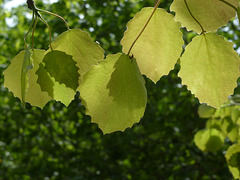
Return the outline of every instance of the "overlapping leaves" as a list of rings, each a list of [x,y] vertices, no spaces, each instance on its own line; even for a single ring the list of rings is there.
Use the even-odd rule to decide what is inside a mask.
[[[42,108],[51,98],[46,92],[42,92],[40,87],[37,83],[37,75],[35,74],[39,66],[39,64],[42,60],[44,56],[45,51],[44,50],[40,50],[34,49],[34,51],[24,50],[19,53],[16,57],[11,60],[11,64],[10,65],[4,72],[5,79],[4,84],[4,86],[10,89],[8,90],[13,92],[14,96],[19,98],[23,101],[29,102],[32,105],[37,106]],[[33,68],[29,69],[29,61],[30,57],[32,60],[32,64]],[[22,69],[25,69],[23,74]],[[24,60],[27,60],[28,62],[24,62]],[[27,59],[24,57],[27,56]]]
[[[52,44],[52,49],[48,50],[41,65],[39,70],[37,71],[38,77],[39,75],[38,81],[43,91],[47,91],[50,96],[56,100],[61,102],[68,106],[74,97],[74,96],[82,78],[85,73],[90,70],[92,66],[96,64],[103,59],[104,53],[101,47],[91,39],[88,33],[84,32],[79,29],[73,29],[65,32],[58,37],[56,39]]]
[[[90,70],[84,77],[83,81],[79,87],[80,95],[84,105],[87,109],[87,113],[92,117],[92,121],[98,124],[101,129],[104,133],[108,133],[121,130],[125,130],[127,127],[131,127],[134,123],[138,122],[144,113],[147,102],[147,95],[145,87],[145,82],[139,70],[135,59],[131,59],[126,55],[118,53],[120,54],[108,55],[106,59]]]

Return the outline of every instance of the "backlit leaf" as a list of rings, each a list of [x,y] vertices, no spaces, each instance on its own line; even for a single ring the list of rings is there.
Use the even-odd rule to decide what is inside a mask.
[[[73,99],[76,92],[74,89],[66,87],[66,85],[65,84],[61,84],[54,79],[45,68],[43,63],[42,62],[39,66],[39,68],[36,73],[38,77],[37,82],[40,86],[42,91],[47,92],[49,96],[56,100],[61,102],[65,105],[68,106],[71,102]]]
[[[237,166],[240,165],[239,152],[240,154],[240,144],[235,144],[231,146],[230,146],[227,151],[225,155],[228,165],[229,169],[230,170],[232,174],[235,179],[239,179],[240,177],[240,167]]]
[[[72,58],[72,56],[68,55],[64,52],[54,50],[47,53],[44,58],[43,61],[45,65],[45,67],[48,72],[50,76],[55,78],[55,80],[61,84],[65,84],[66,86],[75,90],[78,88],[78,82],[79,78],[78,67],[76,67],[76,63]]]
[[[186,27],[189,31],[193,30],[198,33],[202,32],[201,26],[203,27],[204,31],[208,32],[211,31],[215,31],[219,28],[227,24],[228,21],[236,15],[236,9],[239,5],[239,1],[237,0],[223,0],[228,3],[225,3],[220,0],[186,0],[186,4],[184,0],[174,0],[174,1],[171,6],[170,9],[176,13],[175,18],[175,20],[181,23],[183,27]]]
[[[205,34],[195,37],[192,41],[186,48],[186,50],[181,59],[181,69],[179,75],[182,79],[182,83],[188,86],[188,88],[192,93],[196,95],[201,103],[206,103],[211,106],[219,108],[224,102],[226,102],[229,95],[233,94],[234,88],[237,86],[236,81],[239,76],[239,71],[240,61],[237,53],[233,50],[232,43],[225,41],[223,37],[215,34],[209,33],[210,34]]]
[[[214,114],[215,110],[215,109],[211,107],[204,104],[203,104],[199,106],[198,111],[199,117],[204,118],[209,118]]]
[[[92,117],[92,122],[97,123],[104,133],[110,133],[116,131],[122,131],[129,127],[130,127],[141,119],[144,113],[147,101],[147,95],[145,87],[145,82],[139,70],[135,59],[130,59],[127,55],[121,54],[114,55],[108,55],[106,59],[95,66],[84,76],[83,81],[79,88],[81,98],[87,110],[87,114]]]
[[[204,129],[206,130],[201,130],[196,133],[194,137],[194,141],[198,148],[203,151],[208,151],[215,152],[221,148],[223,144],[224,140],[224,137],[221,132],[216,129]]]
[[[82,76],[91,69],[92,65],[96,65],[99,61],[103,60],[104,56],[104,52],[102,48],[96,43],[92,40],[88,33],[80,30],[81,29],[72,29],[63,33],[55,39],[55,40],[52,44],[53,50],[56,50],[64,52],[68,55],[72,56],[73,60],[77,62],[76,66],[80,69],[78,71],[81,76]],[[50,48],[49,51],[51,51]]]
[[[156,83],[163,75],[168,75],[169,71],[173,69],[175,64],[179,58],[182,51],[183,40],[182,39],[182,34],[180,30],[180,24],[175,22],[173,15],[169,14],[163,9],[157,9],[147,27],[141,36],[133,47],[131,52],[136,59],[137,63],[142,74],[144,74],[154,82]],[[123,53],[128,53],[129,49],[139,33],[140,33],[149,17],[153,11],[153,8],[142,8],[141,12],[137,13],[133,19],[127,24],[127,29],[121,42],[123,49]]]
[[[28,70],[27,73],[28,78],[25,79],[27,84],[26,85],[26,89],[25,98],[26,102],[28,102],[32,105],[37,106],[43,108],[44,105],[51,99],[46,92],[42,92],[40,87],[37,83],[37,76],[35,73],[37,70],[44,56],[45,51],[43,50],[39,50],[35,49],[34,51],[29,54],[31,54],[29,58],[32,58],[33,68]],[[11,60],[11,64],[9,66],[4,72],[5,80],[3,85],[9,89],[9,91],[12,91],[15,97],[19,97],[22,101],[22,80],[21,76],[22,72],[22,66],[24,62],[25,55],[25,51],[26,50],[22,51],[15,57]]]

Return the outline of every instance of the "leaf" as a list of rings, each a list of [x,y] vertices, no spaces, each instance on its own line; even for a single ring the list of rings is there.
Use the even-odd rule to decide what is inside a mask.
[[[55,39],[55,40],[52,44],[53,51],[54,50],[61,51],[66,53],[68,55],[72,56],[73,60],[77,62],[76,66],[79,68],[78,73],[82,76],[91,69],[93,65],[95,65],[104,58],[104,52],[102,48],[96,43],[92,40],[88,33],[80,30],[81,29],[72,29],[63,33]],[[49,51],[51,51],[50,48]]]
[[[84,32],[79,29],[73,29],[65,32],[58,36],[52,44],[52,47],[55,53],[48,57],[45,61],[46,65],[44,64],[41,65],[41,69],[38,70],[37,73],[39,77],[38,82],[40,84],[43,91],[47,91],[50,96],[56,100],[61,102],[67,106],[68,106],[73,99],[75,94],[76,94],[76,90],[81,82],[83,75],[92,68],[92,66],[96,64],[103,59],[104,55],[103,49],[96,43],[94,43],[87,32]],[[64,58],[59,59],[60,52],[65,52],[64,56],[67,57],[68,61],[64,63]],[[54,59],[50,64],[47,59]],[[57,65],[61,69],[58,73]],[[53,50],[49,49],[47,55]],[[57,59],[52,57],[57,55],[58,59]],[[75,72],[78,67],[78,73]],[[76,65],[72,60],[76,61]],[[79,79],[77,84],[76,79]]]
[[[202,136],[203,139],[202,140],[205,145],[206,149],[206,151],[216,152],[217,151],[223,146],[224,141],[224,137],[221,132],[215,129],[207,129],[207,130]]]
[[[92,117],[92,121],[98,124],[104,134],[109,133],[116,131],[122,131],[131,126],[135,123],[139,121],[142,117],[144,113],[147,101],[147,94],[145,86],[145,81],[141,75],[137,65],[135,59],[131,59],[126,55],[118,53],[120,54],[108,55],[106,59],[95,66],[84,76],[83,81],[79,88],[80,94],[82,101],[87,110],[87,114]]]
[[[220,131],[222,131],[222,126],[220,125],[222,125],[220,120],[218,119],[209,119],[206,123],[206,128],[209,129],[216,129]]]
[[[200,150],[204,151],[208,151],[215,152],[219,150],[222,146],[224,141],[224,137],[221,132],[216,129],[205,129],[197,132],[194,137],[194,141],[196,145]]]
[[[203,104],[199,106],[198,111],[199,117],[204,118],[209,118],[214,114],[215,110],[215,109],[210,106],[208,106],[204,104]]]
[[[46,92],[42,92],[40,87],[37,83],[37,75],[34,73],[38,70],[39,64],[42,60],[44,56],[45,51],[44,50],[40,50],[34,49],[34,51],[30,52],[30,56],[31,60],[32,58],[33,68],[28,70],[28,66],[25,66],[25,71],[27,70],[27,75],[29,77],[24,80],[23,81],[27,80],[25,83],[26,87],[25,100],[31,104],[31,105],[40,107],[41,108],[51,99]],[[8,88],[10,92],[11,91],[12,91],[15,97],[19,97],[23,102],[22,96],[22,69],[23,65],[26,52],[27,51],[22,51],[15,57],[11,60],[11,64],[9,66],[4,72],[5,79],[4,82],[4,86]],[[29,57],[28,53],[26,56]]]
[[[219,28],[227,24],[228,21],[236,15],[236,9],[234,8],[237,8],[239,4],[238,0],[223,0],[227,3],[225,3],[221,0],[203,0],[199,1],[195,0],[186,0],[187,5],[185,4],[185,0],[174,0],[170,8],[170,10],[175,12],[176,13],[175,18],[175,20],[181,23],[183,27],[186,27],[188,31],[192,30],[200,34],[202,31],[201,26],[203,27],[204,31],[208,32],[212,31],[216,31]],[[232,7],[227,4],[228,3],[234,7]]]
[[[181,59],[181,69],[179,75],[182,79],[182,83],[188,86],[188,88],[192,93],[196,95],[201,103],[206,103],[211,106],[218,108],[227,100],[228,96],[232,94],[236,85],[236,81],[239,76],[239,71],[240,61],[237,53],[233,50],[232,43],[225,41],[223,37],[217,35],[212,33],[196,36],[192,41],[186,48],[184,53]]]
[[[231,127],[231,128],[228,133],[228,138],[229,138],[231,142],[235,142],[237,140],[238,136],[238,129],[239,129],[237,125],[235,124],[234,123]]]
[[[76,90],[78,87],[78,80],[80,75],[78,73],[78,67],[76,67],[76,63],[77,62],[73,61],[72,56],[68,55],[64,52],[53,50],[55,51],[50,51],[50,52],[46,54],[43,60],[46,69],[50,75],[50,76],[55,78],[55,80],[61,84],[63,83],[64,84],[68,87],[74,90]]]
[[[168,13],[163,9],[157,9],[147,27],[138,40],[134,46],[131,52],[137,60],[137,63],[142,74],[144,74],[154,82],[156,83],[163,75],[167,75],[173,68],[179,58],[182,51],[182,45],[184,44],[182,38],[182,34],[180,30],[180,24],[174,21],[174,16]],[[127,29],[121,42],[123,48],[123,52],[127,54],[132,44],[136,38],[143,28],[146,22],[153,11],[153,8],[142,8],[141,12],[137,13],[131,21],[127,25]]]
[[[240,144],[233,144],[233,145],[229,147],[225,155],[225,157],[227,161],[229,169],[230,170],[232,174],[235,179],[239,179],[240,177],[240,168],[235,166],[238,166],[240,161],[239,158],[240,148]],[[234,160],[238,160],[238,164],[234,163]]]
[[[203,130],[199,130],[194,136],[194,142],[198,148],[202,151],[206,151],[206,148],[202,141],[202,136],[206,130],[205,129]]]
[[[57,101],[63,102],[62,103],[66,106],[68,106],[70,104],[74,97],[76,93],[77,92],[73,89],[66,87],[66,85],[65,84],[61,84],[54,79],[56,78],[51,77],[48,71],[45,69],[44,64],[40,63],[39,68],[36,73],[38,77],[37,82],[40,86],[42,91],[44,91],[48,93],[48,95]]]
[[[240,115],[240,111],[238,107],[234,107],[236,108],[233,108],[231,113],[231,117],[234,123],[235,122],[236,123]]]
[[[33,68],[33,63],[32,56],[31,58],[32,52],[30,50],[30,48],[29,48],[25,50],[24,60],[23,60],[21,72],[21,98],[24,104],[25,102],[25,98],[27,89],[29,84],[28,85],[29,78],[28,71]]]

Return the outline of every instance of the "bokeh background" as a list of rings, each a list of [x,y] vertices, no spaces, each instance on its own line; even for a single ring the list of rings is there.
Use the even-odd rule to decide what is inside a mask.
[[[122,132],[117,132],[110,134],[104,135],[96,124],[92,124],[89,116],[85,116],[85,108],[81,105],[78,92],[70,105],[66,107],[59,102],[50,101],[42,110],[27,104],[25,110],[19,99],[14,97],[12,93],[3,87],[3,72],[10,63],[10,61],[18,52],[24,48],[23,38],[28,29],[31,19],[31,11],[24,5],[10,8],[5,5],[11,1],[0,0],[0,180],[56,180],[60,179],[67,180],[156,180],[190,180],[194,179],[205,180],[219,179],[224,180],[233,179],[228,169],[224,154],[229,144],[224,145],[222,150],[215,153],[203,153],[195,145],[193,141],[194,134],[205,126],[206,119],[200,119],[197,112],[199,101],[188,91],[186,87],[181,85],[181,79],[176,75],[181,67],[177,64],[173,70],[156,84],[145,78],[148,92],[148,105],[144,116],[140,122]],[[94,41],[98,41],[108,54],[116,53],[121,51],[120,41],[126,28],[127,22],[142,8],[148,6],[154,6],[156,0],[55,0],[53,4],[49,1],[34,0],[39,8],[51,11],[64,17],[72,28],[80,28],[90,33]],[[234,43],[234,48],[238,51],[240,33],[237,20],[230,21],[227,27],[223,27],[218,32]],[[49,42],[48,29],[39,20],[34,40],[35,48],[47,49]],[[54,37],[67,30],[64,23],[55,17],[43,14],[50,26]],[[183,30],[185,44],[189,43],[196,34]],[[163,0],[160,6],[168,11],[172,0]],[[235,93],[240,92],[237,87]]]

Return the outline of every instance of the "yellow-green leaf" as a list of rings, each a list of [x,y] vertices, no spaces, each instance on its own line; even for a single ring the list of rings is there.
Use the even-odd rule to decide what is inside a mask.
[[[53,51],[51,51],[46,54],[43,60],[43,62],[45,65],[46,70],[47,70],[51,77],[54,77],[55,80],[61,84],[65,84],[67,88],[68,87],[74,90],[76,90],[78,87],[78,81],[80,76],[78,72],[79,68],[76,66],[76,62],[72,59],[72,56],[68,55],[64,52],[63,52],[55,50]]]
[[[224,38],[218,35],[211,33],[205,34],[195,37],[192,41],[186,48],[185,52],[181,59],[181,69],[179,75],[182,79],[182,83],[188,86],[188,88],[192,93],[196,95],[201,103],[206,103],[211,106],[218,108],[225,102],[226,102],[229,95],[233,94],[234,89],[237,85],[236,81],[240,74],[239,72],[240,60],[237,53],[233,49],[233,44],[224,40]]]
[[[28,85],[29,77],[28,71],[33,68],[32,51],[31,52],[29,47],[28,49],[25,49],[25,53],[24,58],[22,65],[21,76],[21,98],[24,104],[25,102],[25,98],[27,89],[29,84]]]
[[[239,167],[240,163],[239,164],[240,160],[239,158],[240,148],[240,144],[233,144],[233,145],[229,147],[225,155],[225,157],[227,161],[229,169],[230,170],[232,174],[235,179],[239,179],[240,177],[240,165]],[[234,163],[235,160],[238,160],[238,163]],[[238,156],[234,156],[236,155],[238,154]]]
[[[57,82],[54,77],[51,77],[51,76],[47,70],[45,68],[43,63],[42,62],[39,66],[38,71],[37,69],[36,73],[38,77],[37,82],[40,86],[42,91],[45,92],[47,92],[49,96],[56,100],[61,102],[66,106],[68,106],[74,98],[74,96],[76,93],[77,92],[73,89],[68,87],[67,88],[65,84]]]
[[[144,74],[154,82],[156,83],[163,75],[168,75],[169,71],[173,69],[175,64],[179,58],[182,51],[182,45],[184,44],[182,38],[182,34],[180,30],[180,24],[175,22],[173,15],[169,14],[163,9],[157,9],[147,27],[141,36],[133,47],[131,53],[135,57],[140,70],[142,74]],[[127,25],[127,29],[121,42],[123,49],[123,53],[128,53],[129,49],[136,38],[143,28],[146,22],[153,11],[153,8],[142,8],[141,12],[137,13],[131,21]]]
[[[198,111],[199,117],[204,118],[209,118],[215,113],[215,109],[210,106],[208,106],[204,104],[203,104],[199,106]]]
[[[216,129],[204,129],[206,130],[201,130],[196,133],[194,137],[194,141],[196,145],[200,150],[204,151],[208,151],[215,152],[219,150],[222,146],[224,141],[224,137],[221,132]]]
[[[237,0],[224,0],[225,2],[221,0],[200,0],[202,1],[196,0],[174,0],[174,1],[171,6],[170,9],[176,13],[175,18],[175,20],[181,23],[183,27],[186,27],[189,31],[192,30],[198,33],[202,33],[202,28],[207,32],[211,31],[215,31],[219,28],[227,24],[228,21],[236,15],[236,9],[237,9],[239,5],[239,1]]]
[[[79,29],[72,29],[63,33],[55,39],[55,40],[52,44],[53,51],[54,50],[56,50],[64,52],[68,55],[70,55],[74,58],[72,59],[77,62],[76,66],[80,69],[78,71],[81,76],[82,76],[91,69],[93,65],[95,65],[104,58],[104,51],[98,44],[94,42],[87,32],[85,32]],[[49,51],[51,51],[50,48]]]
[[[43,59],[45,51],[43,50],[39,50],[35,49],[32,53],[31,51],[29,58],[31,58],[32,59],[33,67],[32,69],[28,69],[27,72],[26,84],[25,95],[25,101],[30,103],[32,105],[37,106],[41,108],[51,99],[46,92],[42,92],[40,87],[37,83],[37,75],[35,74],[39,66],[39,64]],[[12,91],[15,97],[19,97],[22,101],[22,77],[21,79],[22,71],[22,66],[24,62],[25,54],[26,50],[22,51],[15,57],[11,60],[11,63],[8,68],[4,71],[4,75],[5,79],[4,82],[4,86],[8,88],[10,92],[11,91]]]
[[[80,85],[79,89],[81,98],[85,107],[86,107],[87,111],[86,113],[92,117],[92,121],[98,124],[104,134],[109,133],[116,131],[122,131],[129,127],[130,127],[141,119],[144,113],[147,101],[147,94],[145,86],[145,82],[140,72],[135,59],[131,59],[126,55],[120,53],[115,55],[108,55],[106,59],[95,66],[83,77],[83,81]]]

